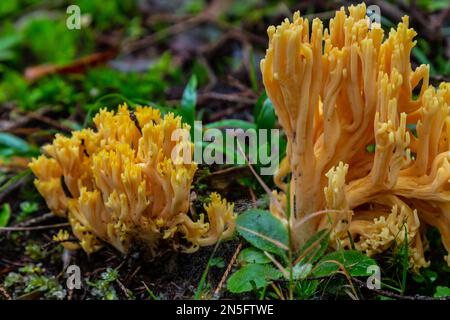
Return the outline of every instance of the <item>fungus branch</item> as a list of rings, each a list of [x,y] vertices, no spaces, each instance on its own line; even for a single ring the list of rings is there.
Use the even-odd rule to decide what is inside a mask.
[[[407,16],[385,37],[383,29],[376,23],[369,24],[364,4],[348,7],[349,15],[342,7],[329,22],[329,28],[324,28],[321,20],[314,19],[311,26],[308,20],[295,13],[292,22],[287,19],[278,26],[268,27],[269,45],[265,57],[261,62],[264,85],[288,139],[287,155],[275,177],[275,182],[285,193],[275,193],[280,200],[286,199],[287,186],[283,179],[291,173],[290,197],[294,200],[294,214],[289,218],[296,248],[300,246],[319,229],[332,226],[334,231],[331,238],[334,246],[340,245],[349,246],[348,230],[357,249],[373,255],[401,242],[402,225],[406,223],[410,248],[410,266],[415,269],[428,265],[423,254],[423,231],[428,224],[440,230],[446,250],[450,250],[450,168],[449,164],[450,122],[449,112],[450,96],[450,83],[443,83],[436,89],[429,85],[429,67],[424,65],[413,70],[410,61],[410,53],[415,44],[414,37],[417,33],[408,27],[409,21]],[[302,224],[297,223],[316,212],[329,209],[337,211],[325,215],[312,217]],[[284,221],[283,211],[272,206],[272,213]],[[365,147],[375,143],[375,152],[369,153]],[[413,136],[409,129],[410,125],[416,126],[417,137]]]

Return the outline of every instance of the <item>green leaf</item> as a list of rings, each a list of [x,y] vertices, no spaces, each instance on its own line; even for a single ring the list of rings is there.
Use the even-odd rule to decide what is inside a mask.
[[[224,262],[223,258],[219,257],[215,257],[210,260],[209,265],[212,267],[223,268],[225,266],[225,262]]]
[[[183,93],[181,103],[181,113],[183,120],[191,126],[191,133],[193,137],[194,122],[195,120],[195,114],[197,95],[197,79],[195,75],[192,75]]]
[[[2,209],[0,212],[0,227],[5,227],[8,225],[11,215],[11,209],[9,204],[8,203],[4,203]]]
[[[286,253],[288,249],[288,233],[286,228],[280,220],[275,217],[268,211],[257,209],[249,209],[237,217],[237,229],[241,236],[243,237],[254,246],[259,249],[276,254],[281,257],[286,261],[287,259]]]
[[[235,293],[249,292],[256,288],[257,289],[266,287],[271,281],[279,279],[282,275],[281,272],[270,265],[250,264],[245,266],[233,274],[229,279],[227,283],[227,287],[230,292]]]
[[[300,261],[302,263],[309,263],[313,264],[322,257],[328,247],[329,240],[329,236],[330,232],[326,229],[323,229],[314,234],[303,246],[299,251],[299,257],[302,257]]]
[[[429,269],[425,269],[424,271],[423,269],[423,275],[427,277],[430,281],[431,282],[433,282],[437,280],[438,276],[439,275],[435,272]]]
[[[450,295],[450,288],[445,286],[437,286],[436,289],[436,291],[434,295],[435,298],[442,298],[449,297]]]
[[[23,212],[29,214],[33,213],[38,210],[38,203],[36,202],[25,201],[20,203],[20,207]]]
[[[310,298],[316,291],[319,285],[319,280],[305,280],[301,281],[297,281],[296,290],[295,294],[297,299],[305,300]]]
[[[377,265],[375,261],[364,254],[358,251],[354,250],[339,250],[331,253],[325,256],[318,262],[317,266],[313,272],[314,277],[325,277],[331,275],[336,272],[340,269],[340,264],[344,266],[348,273],[352,276],[368,276],[372,273],[368,271],[368,267],[373,265]]]
[[[376,149],[376,144],[370,144],[366,146],[366,151],[370,153],[374,153]]]
[[[261,251],[253,247],[251,247],[245,249],[241,251],[237,259],[237,261],[241,264],[263,264],[270,263],[271,260]]]
[[[0,37],[0,61],[4,61],[9,60],[14,58],[15,54],[13,50],[11,50],[15,45],[19,43],[21,39],[20,34],[11,34],[13,35],[9,35]]]
[[[256,119],[256,124],[259,129],[273,129],[275,126],[276,120],[276,116],[274,108],[272,103],[269,98],[266,98]]]
[[[20,42],[21,38],[20,34],[11,34],[13,35],[9,35],[0,37],[0,51],[1,51],[12,48],[14,46],[19,42]]]
[[[27,142],[20,138],[16,136],[9,133],[4,132],[0,132],[0,145],[3,145],[9,148],[21,153],[26,153],[33,149],[32,148]]]
[[[253,116],[255,120],[257,119],[259,114],[261,111],[263,105],[267,98],[267,95],[265,91],[259,96],[259,97],[253,109]]]

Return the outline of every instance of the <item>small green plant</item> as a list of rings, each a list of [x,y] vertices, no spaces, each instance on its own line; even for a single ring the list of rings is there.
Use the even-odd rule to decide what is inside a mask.
[[[106,271],[101,274],[100,279],[86,282],[92,288],[91,293],[94,297],[105,300],[117,300],[118,298],[116,290],[114,284],[118,278],[119,274],[117,269],[107,268]]]
[[[215,258],[211,259],[210,264],[211,267],[222,268],[226,267],[225,266],[225,263],[223,259],[224,258],[218,257],[213,257]]]
[[[450,287],[438,286],[434,295],[435,298],[443,298],[450,297]]]
[[[19,221],[20,222],[25,220],[32,215],[39,209],[39,205],[37,202],[31,201],[25,201],[20,203],[20,207],[21,211],[20,212],[17,216],[17,221]]]
[[[295,298],[304,299],[311,297],[316,291],[320,282],[317,278],[326,278],[339,272],[343,273],[348,277],[354,277],[369,276],[368,266],[377,265],[374,260],[355,250],[337,250],[326,254],[329,240],[329,231],[325,229],[318,232],[306,242],[304,246],[296,252],[291,248],[289,231],[280,220],[273,216],[270,212],[258,209],[250,209],[239,216],[237,220],[237,229],[241,236],[247,240],[252,246],[243,250],[238,257],[239,269],[229,279],[227,285],[228,290],[233,293],[252,292],[258,293],[260,297],[264,297],[267,287],[271,286],[279,299],[287,296],[290,300]]]
[[[46,276],[46,270],[39,264],[29,264],[19,269],[18,272],[9,272],[3,283],[4,287],[12,292],[14,298],[18,298],[32,296],[42,297],[46,299],[64,299],[66,296],[66,291],[59,282],[57,278],[53,276]]]
[[[47,257],[48,253],[45,249],[43,249],[41,245],[34,243],[30,243],[26,245],[25,250],[25,254],[31,258],[33,260],[38,261],[43,259]]]

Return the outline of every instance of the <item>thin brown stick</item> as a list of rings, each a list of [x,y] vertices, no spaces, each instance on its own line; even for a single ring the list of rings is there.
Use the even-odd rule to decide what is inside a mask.
[[[48,219],[56,217],[55,216],[52,212],[48,212],[37,217],[24,221],[13,226],[14,227],[27,227],[33,224],[40,223]]]
[[[257,101],[257,99],[255,98],[250,98],[242,95],[238,93],[233,93],[227,94],[215,92],[207,92],[205,93],[199,94],[197,98],[199,104],[205,103],[205,101],[210,100],[219,100],[229,102],[233,102],[250,105],[254,105]]]
[[[235,251],[218,285],[215,290],[214,295],[214,297],[218,299],[219,297],[220,290],[221,290],[226,280],[227,279],[233,265],[236,260],[239,253],[242,247],[242,242],[240,242]]]
[[[381,289],[368,289],[366,283],[356,278],[352,278],[353,281],[361,288],[365,288],[378,294],[384,296],[401,300],[450,300],[450,297],[446,298],[436,298],[425,296],[418,295],[412,296],[407,296],[399,294],[389,291]]]
[[[57,228],[65,227],[70,226],[70,223],[57,223],[59,224],[47,225],[43,226],[27,227],[2,227],[0,228],[0,232],[19,231],[33,231],[50,229]]]
[[[131,291],[127,289],[119,279],[117,279],[116,282],[121,290],[129,300],[130,297],[130,295],[129,291]]]
[[[0,285],[0,292],[7,300],[11,300],[12,299],[11,297],[6,290],[7,289],[2,288],[4,287]]]

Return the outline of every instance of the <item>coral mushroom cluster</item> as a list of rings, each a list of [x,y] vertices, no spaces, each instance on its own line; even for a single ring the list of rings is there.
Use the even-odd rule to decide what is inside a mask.
[[[125,254],[133,245],[143,244],[155,255],[161,241],[167,241],[173,248],[189,252],[195,251],[198,247],[210,245],[222,238],[228,237],[234,232],[235,219],[232,206],[213,192],[210,204],[204,206],[209,220],[207,221],[202,213],[196,220],[189,216],[191,184],[197,167],[195,163],[183,159],[192,159],[192,143],[183,134],[179,140],[173,138],[173,133],[178,129],[190,130],[188,126],[181,123],[181,119],[170,113],[163,117],[158,110],[147,107],[137,107],[135,111],[130,111],[125,105],[119,107],[117,113],[101,110],[93,120],[97,130],[87,129],[73,132],[70,138],[58,134],[51,145],[44,146],[44,154],[31,162],[30,167],[36,176],[35,185],[46,201],[49,208],[59,216],[67,216],[81,247],[88,253],[98,250],[105,241]]]
[[[329,27],[325,29],[321,20],[314,19],[311,27],[308,21],[295,12],[292,23],[286,19],[280,26],[268,28],[269,46],[261,65],[265,88],[274,105],[281,125],[285,130],[288,141],[287,157],[283,161],[275,179],[276,183],[285,193],[275,193],[277,199],[285,201],[288,189],[292,200],[290,219],[273,204],[272,212],[290,225],[297,248],[318,230],[332,226],[333,246],[348,246],[352,243],[370,256],[409,241],[410,267],[416,270],[429,264],[424,257],[425,238],[424,233],[426,226],[434,226],[440,231],[445,248],[450,251],[450,140],[450,83],[441,83],[437,89],[429,85],[429,66],[422,65],[413,70],[409,60],[416,32],[408,27],[408,16],[384,39],[384,32],[379,24],[368,22],[365,4],[349,7],[349,16],[342,7],[329,22]],[[290,173],[290,190],[284,180]],[[450,265],[450,255],[445,258]]]

